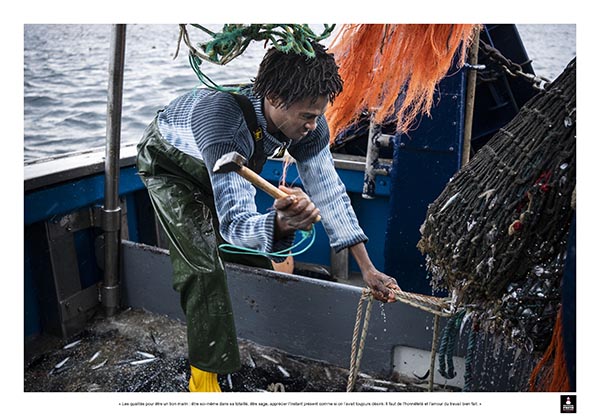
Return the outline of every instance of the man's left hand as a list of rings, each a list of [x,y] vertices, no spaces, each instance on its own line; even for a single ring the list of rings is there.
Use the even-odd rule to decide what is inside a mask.
[[[400,290],[395,279],[373,268],[371,271],[363,274],[363,279],[371,290],[374,298],[385,303],[391,303],[396,301],[394,290]]]

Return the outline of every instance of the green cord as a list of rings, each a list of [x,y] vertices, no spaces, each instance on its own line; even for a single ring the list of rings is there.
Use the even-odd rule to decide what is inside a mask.
[[[241,89],[238,87],[229,87],[221,86],[213,81],[205,74],[201,71],[200,67],[202,60],[198,57],[190,53],[189,58],[190,65],[202,83],[203,84],[211,89],[223,92],[229,92],[238,93]]]
[[[314,58],[316,54],[310,42],[318,42],[326,38],[333,32],[335,25],[325,24],[323,32],[319,35],[314,33],[308,24],[252,24],[248,25],[234,24],[228,24],[224,25],[221,32],[213,32],[198,24],[191,24],[192,27],[199,29],[210,35],[213,39],[199,45],[199,50],[189,43],[185,25],[180,25],[180,42],[181,34],[185,33],[185,41],[190,50],[189,57],[190,64],[200,81],[209,88],[220,91],[231,92],[237,92],[237,88],[224,87],[219,85],[206,76],[200,68],[203,60],[222,65],[226,64],[238,56],[242,55],[252,41],[260,41],[269,42],[277,49],[285,53],[292,52],[305,55],[310,58]]]
[[[316,235],[314,225],[310,231],[305,231],[299,230],[302,237],[299,241],[288,249],[282,250],[277,252],[269,253],[258,250],[238,246],[230,244],[223,244],[219,245],[219,249],[225,253],[234,254],[259,255],[261,256],[280,257],[297,256],[307,251],[314,243]],[[308,245],[299,251],[294,253],[293,250],[299,247],[310,238]]]

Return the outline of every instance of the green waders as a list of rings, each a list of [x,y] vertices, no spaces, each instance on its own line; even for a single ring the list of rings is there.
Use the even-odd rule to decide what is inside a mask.
[[[272,269],[272,265],[268,258],[259,256],[231,256],[219,252],[218,245],[224,242],[218,231],[218,224],[210,179],[203,161],[181,152],[162,138],[155,118],[145,131],[142,140],[138,145],[137,168],[150,196],[155,212],[169,239],[171,260],[173,267],[173,286],[180,294],[180,301],[187,320],[188,351],[190,364],[202,370],[214,373],[230,373],[239,369],[240,361],[234,320],[223,261],[233,261],[253,266]]]

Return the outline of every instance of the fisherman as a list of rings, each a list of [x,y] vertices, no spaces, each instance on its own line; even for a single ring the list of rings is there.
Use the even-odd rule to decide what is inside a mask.
[[[218,245],[225,242],[267,253],[285,251],[291,247],[297,230],[309,231],[320,216],[334,251],[349,248],[360,269],[363,279],[377,301],[395,302],[392,291],[399,289],[395,279],[377,270],[372,263],[365,246],[368,238],[360,227],[343,184],[337,175],[329,148],[329,130],[324,114],[326,108],[342,90],[342,82],[333,55],[314,41],[315,58],[270,48],[263,58],[253,84],[240,95],[207,89],[195,89],[177,98],[161,111],[147,128],[138,147],[137,168],[150,196],[156,214],[169,238],[171,259],[174,273],[173,286],[180,294],[181,305],[186,316],[190,368],[189,391],[220,391],[216,375],[234,372],[240,368],[239,351],[223,261],[230,261],[271,269],[273,262],[282,262],[282,258],[263,256],[232,256],[219,251]],[[229,152],[238,152],[259,172],[267,156],[286,151],[295,159],[305,191],[298,187],[279,187],[290,196],[275,200],[272,211],[259,214],[254,200],[256,188],[237,173],[213,173],[216,161]],[[253,116],[258,126],[257,132],[253,127]],[[243,102],[251,104],[243,111]]]

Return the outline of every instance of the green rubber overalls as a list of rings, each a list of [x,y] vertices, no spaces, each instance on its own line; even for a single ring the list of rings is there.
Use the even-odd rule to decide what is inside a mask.
[[[209,176],[203,161],[183,153],[164,140],[158,128],[157,117],[145,131],[142,140],[138,145],[137,167],[140,176],[146,187],[156,214],[170,241],[170,256],[173,268],[173,286],[180,294],[180,302],[186,317],[189,361],[192,366],[213,373],[230,373],[239,369],[240,363],[236,332],[223,261],[230,261],[257,267],[272,269],[271,261],[266,257],[237,255],[219,252],[218,245],[225,242],[220,235],[213,194]]]

